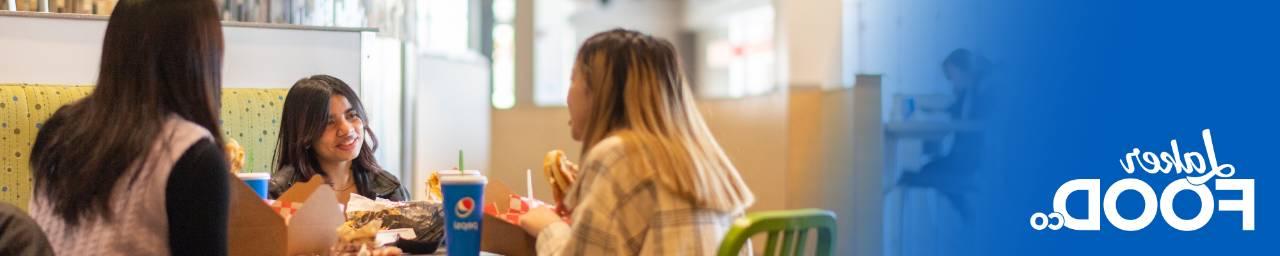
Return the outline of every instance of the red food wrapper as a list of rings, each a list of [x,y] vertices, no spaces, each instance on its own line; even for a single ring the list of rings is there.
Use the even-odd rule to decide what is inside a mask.
[[[510,195],[509,206],[508,211],[501,216],[510,223],[518,224],[520,216],[528,212],[530,208],[530,204],[529,200],[533,199],[524,198],[514,194]]]
[[[518,224],[520,217],[526,213],[535,205],[539,205],[542,203],[534,199],[522,197],[516,194],[509,194],[507,202],[508,206],[505,212],[500,212],[497,206],[499,202],[495,202],[487,203],[483,209],[485,213],[499,218],[511,224]]]
[[[303,204],[298,202],[278,201],[272,201],[270,204],[272,209],[283,218],[287,226],[292,216],[301,208]]]
[[[499,202],[495,202],[487,203],[483,209],[485,213],[499,218],[511,224],[518,224],[520,216],[528,212],[531,207],[532,202],[537,203],[533,199],[525,198],[515,194],[510,194],[507,201],[508,205],[506,212],[500,212],[497,207]]]

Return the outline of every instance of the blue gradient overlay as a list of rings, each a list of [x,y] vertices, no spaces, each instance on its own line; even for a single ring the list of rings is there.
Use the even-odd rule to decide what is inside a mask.
[[[1280,203],[1275,180],[1280,179],[1280,124],[1276,120],[1280,104],[1280,5],[1274,2],[1212,1],[987,1],[977,23],[984,27],[974,40],[992,57],[991,77],[985,85],[992,108],[983,128],[986,140],[981,169],[974,175],[973,215],[960,231],[941,234],[948,239],[959,239],[971,244],[942,255],[1270,255],[1279,242],[1276,207]],[[1162,210],[1148,227],[1138,231],[1121,231],[1101,215],[1101,231],[1034,230],[1028,222],[1033,213],[1053,213],[1053,198],[1060,185],[1074,179],[1100,179],[1100,194],[1119,179],[1137,178],[1151,186],[1159,197],[1168,184],[1187,175],[1171,174],[1126,173],[1119,164],[1133,148],[1156,152],[1171,151],[1170,140],[1177,140],[1180,152],[1206,152],[1200,131],[1211,129],[1218,162],[1236,166],[1235,179],[1254,179],[1255,231],[1241,231],[1242,213],[1216,209],[1207,225],[1195,231],[1179,231],[1164,222]],[[1183,219],[1194,217],[1202,206],[1194,193],[1185,190],[1174,198],[1174,212]],[[1143,209],[1139,194],[1129,191],[1120,195],[1116,208],[1123,217],[1136,218]],[[1086,194],[1077,191],[1067,202],[1068,213],[1078,218],[1086,216]],[[1240,191],[1213,191],[1214,201],[1241,199]],[[914,237],[903,237],[908,248]]]

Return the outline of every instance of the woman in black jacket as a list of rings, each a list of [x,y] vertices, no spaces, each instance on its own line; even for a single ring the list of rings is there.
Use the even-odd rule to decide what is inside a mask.
[[[353,90],[343,81],[329,75],[318,75],[298,80],[286,95],[275,161],[277,169],[272,176],[269,189],[271,198],[276,198],[297,182],[304,182],[318,175],[336,192],[339,202],[345,204],[352,193],[371,198],[383,198],[395,201],[404,201],[408,199],[407,191],[401,186],[397,178],[381,168],[374,158],[377,140],[367,122],[368,118],[362,103]]]

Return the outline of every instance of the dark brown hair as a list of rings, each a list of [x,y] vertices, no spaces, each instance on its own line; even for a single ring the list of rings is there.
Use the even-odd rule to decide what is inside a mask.
[[[367,113],[361,101],[352,88],[339,79],[328,75],[316,75],[297,81],[287,93],[282,112],[282,119],[274,162],[278,171],[287,167],[295,168],[295,181],[304,181],[318,174],[323,175],[312,144],[323,136],[329,119],[330,99],[336,95],[345,97],[351,104],[354,111],[365,123],[363,131],[367,139],[360,149],[360,153],[352,163],[352,172],[359,195],[370,197],[374,196],[367,184],[368,175],[361,175],[383,170],[376,162],[373,154],[377,146],[377,139],[370,127]]]
[[[111,16],[105,33],[96,88],[90,96],[59,109],[39,133],[32,150],[31,163],[36,192],[42,194],[52,206],[53,212],[72,226],[94,217],[112,218],[109,207],[112,197],[112,189],[130,168],[143,168],[135,164],[146,157],[167,119],[173,114],[210,130],[218,146],[222,143],[219,119],[223,44],[221,27],[214,2],[207,0],[125,0],[118,3]],[[129,177],[131,183],[138,177]]]

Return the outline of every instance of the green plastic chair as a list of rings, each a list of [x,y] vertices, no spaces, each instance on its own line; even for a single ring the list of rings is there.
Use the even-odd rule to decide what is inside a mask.
[[[805,251],[806,241],[810,229],[817,229],[816,255],[823,256],[832,255],[833,248],[836,235],[836,215],[832,212],[820,209],[800,209],[793,210],[752,213],[736,220],[726,235],[719,248],[717,255],[722,256],[738,255],[749,239],[754,235],[767,232],[767,240],[764,255],[768,256],[779,255],[799,255]],[[778,248],[778,239],[781,239],[781,248]]]

